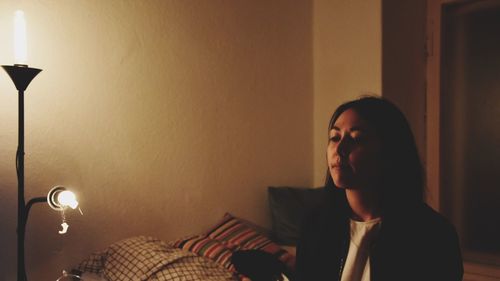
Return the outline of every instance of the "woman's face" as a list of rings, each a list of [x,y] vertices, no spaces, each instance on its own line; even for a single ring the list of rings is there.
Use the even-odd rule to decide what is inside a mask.
[[[364,121],[355,110],[347,109],[337,119],[329,133],[329,141],[327,149],[327,157],[329,170],[332,178],[336,186],[340,188],[353,189],[369,189],[374,187],[380,182],[381,168],[381,143],[379,138],[374,131],[365,120]]]

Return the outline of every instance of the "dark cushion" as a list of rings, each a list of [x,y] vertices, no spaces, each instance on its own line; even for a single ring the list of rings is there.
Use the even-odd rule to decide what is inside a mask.
[[[281,274],[287,274],[287,266],[274,255],[270,253],[259,250],[238,250],[233,253],[231,260],[235,267],[238,273],[240,273],[248,277],[253,281],[278,281]]]
[[[289,187],[268,187],[268,198],[272,221],[273,239],[279,243],[285,245],[296,245],[299,237],[300,228],[303,218],[312,210],[322,204],[324,197],[324,188],[311,188]]]

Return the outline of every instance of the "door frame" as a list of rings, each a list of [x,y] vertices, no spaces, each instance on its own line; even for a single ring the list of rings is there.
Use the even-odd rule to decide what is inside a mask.
[[[442,206],[440,205],[441,165],[440,148],[441,144],[440,135],[440,130],[441,86],[441,28],[443,11],[446,5],[471,2],[477,3],[478,8],[492,2],[492,0],[427,0],[427,24],[426,29],[427,33],[426,40],[427,63],[426,68],[426,111],[425,115],[426,133],[426,147],[425,151],[426,159],[426,167],[427,201],[430,206],[439,211]],[[464,261],[464,280],[476,280],[481,281],[500,280],[500,266],[495,266],[466,261]]]

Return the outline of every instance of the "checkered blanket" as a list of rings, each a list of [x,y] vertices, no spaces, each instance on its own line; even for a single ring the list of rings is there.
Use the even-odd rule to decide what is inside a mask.
[[[120,241],[111,245],[103,251],[95,253],[78,265],[76,270],[82,272],[89,272],[98,274],[109,281],[188,281],[192,280],[215,281],[220,281],[239,280],[230,271],[217,264],[211,260],[174,247],[160,240],[151,237],[139,236]]]

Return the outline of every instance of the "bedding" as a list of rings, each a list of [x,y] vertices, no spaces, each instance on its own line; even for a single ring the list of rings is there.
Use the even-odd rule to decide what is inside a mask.
[[[152,281],[204,280],[217,281],[237,280],[233,273],[223,268],[219,265],[211,260],[174,247],[156,238],[144,236],[139,236],[130,238],[114,243],[104,250],[93,254],[77,266],[76,271],[84,273],[92,273],[101,277],[109,281],[141,281],[145,280]]]
[[[84,281],[106,281],[105,279],[97,274],[88,272],[86,272],[82,274],[81,277]]]
[[[237,272],[232,260],[233,253],[250,250],[261,252],[268,258],[272,257],[277,263],[288,269],[279,271],[288,273],[292,271],[295,261],[294,255],[292,255],[257,230],[252,224],[226,213],[220,221],[204,233],[173,241],[168,243],[153,237],[143,236],[132,237],[112,244],[104,250],[94,253],[78,265],[72,272],[81,276],[86,280],[113,281],[163,281],[196,280],[219,281],[233,280],[252,281],[248,277]],[[286,280],[286,276],[279,279]]]
[[[245,272],[248,276],[261,276],[263,266],[255,266],[255,264],[276,265],[270,271],[276,277],[275,267],[280,272],[292,277],[295,264],[295,253],[296,231],[306,209],[318,202],[323,195],[321,189],[315,190],[301,188],[279,187],[270,187],[268,191],[274,233],[262,231],[263,228],[227,213],[223,217],[220,221],[203,233],[190,236],[166,243],[154,237],[142,236],[132,237],[112,244],[104,250],[94,253],[78,265],[72,272],[81,276],[87,281],[187,281],[191,280],[222,281],[230,280],[253,281],[241,272]],[[278,280],[288,280],[285,275],[281,275]],[[285,246],[275,243],[275,239],[289,246]],[[287,228],[282,225],[292,226]]]

